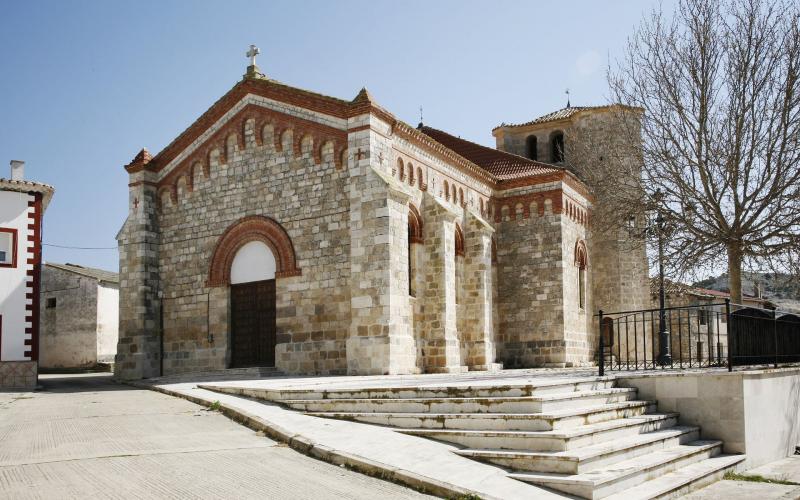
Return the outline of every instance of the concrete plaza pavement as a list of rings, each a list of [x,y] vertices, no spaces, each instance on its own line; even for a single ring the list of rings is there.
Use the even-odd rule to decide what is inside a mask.
[[[0,498],[120,498],[271,498],[290,499],[321,498],[369,499],[380,498],[414,499],[431,498],[412,490],[308,457],[232,421],[220,414],[187,401],[151,391],[113,383],[109,374],[47,375],[39,377],[44,391],[0,393]]]

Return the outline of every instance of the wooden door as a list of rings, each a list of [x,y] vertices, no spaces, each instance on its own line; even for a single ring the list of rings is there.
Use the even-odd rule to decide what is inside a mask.
[[[275,366],[276,329],[276,304],[275,279],[234,285],[231,286],[231,367]]]

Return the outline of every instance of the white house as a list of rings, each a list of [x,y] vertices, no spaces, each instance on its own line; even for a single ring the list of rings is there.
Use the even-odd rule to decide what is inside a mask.
[[[32,389],[36,386],[38,372],[39,296],[41,277],[41,239],[43,214],[54,192],[54,188],[45,184],[24,180],[24,161],[11,161],[11,179],[0,178],[0,389]]]
[[[100,364],[113,363],[116,354],[118,337],[119,282],[118,273],[72,264],[60,264],[45,262],[42,269],[42,282],[40,298],[41,316],[39,367],[41,371],[82,368],[93,368]]]

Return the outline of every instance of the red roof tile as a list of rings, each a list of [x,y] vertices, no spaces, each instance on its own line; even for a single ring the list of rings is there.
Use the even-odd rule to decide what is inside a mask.
[[[492,130],[495,130],[504,127],[521,127],[530,125],[534,125],[562,120],[570,118],[576,114],[586,110],[590,110],[611,109],[617,107],[638,111],[642,111],[642,108],[621,105],[619,104],[610,104],[612,105],[589,106],[569,106],[544,115],[527,122],[516,124],[509,124],[503,123]]]
[[[437,142],[480,167],[496,177],[501,181],[526,177],[549,174],[562,171],[563,168],[532,160],[523,157],[484,146],[456,137],[440,130],[425,126],[420,126],[418,130]]]

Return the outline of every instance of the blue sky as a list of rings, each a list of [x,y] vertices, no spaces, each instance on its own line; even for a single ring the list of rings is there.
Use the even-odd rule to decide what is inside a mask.
[[[53,184],[57,191],[45,217],[44,243],[78,247],[114,247],[116,234],[127,213],[127,175],[122,167],[145,145],[155,155],[241,78],[248,62],[244,55],[250,43],[260,46],[259,66],[268,76],[292,85],[350,100],[365,85],[380,104],[405,121],[416,125],[422,104],[425,123],[486,145],[494,145],[490,130],[502,122],[522,122],[564,106],[566,88],[570,88],[572,105],[606,103],[605,62],[622,56],[627,36],[657,0],[569,1],[338,1],[99,1],[2,0],[0,10],[0,176],[7,176],[9,159],[25,159],[27,178]],[[114,270],[118,268],[117,250],[82,250],[45,247],[45,260],[80,264]],[[674,2],[664,0],[664,9],[670,9]]]

